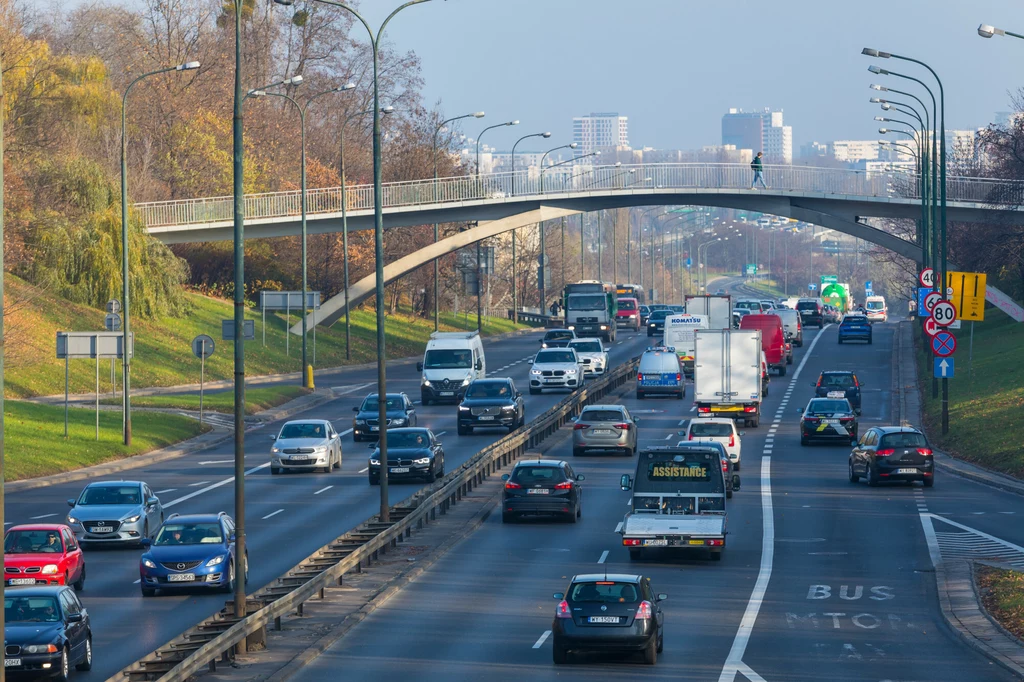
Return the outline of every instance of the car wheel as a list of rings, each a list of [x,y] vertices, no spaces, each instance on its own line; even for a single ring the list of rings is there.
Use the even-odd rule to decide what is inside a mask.
[[[429,483],[433,483],[437,479],[437,475],[433,468],[431,468],[425,480]]]
[[[867,341],[868,344],[871,345],[872,345],[872,339],[870,336]]]
[[[805,436],[801,435],[800,442],[801,446],[807,446],[809,443],[809,441]]]
[[[630,548],[629,550],[629,557],[631,561],[635,561],[640,559],[642,554],[642,550],[638,548],[634,549]]]
[[[81,573],[77,581],[73,583],[74,590],[79,592],[83,590],[86,578],[86,568],[84,563],[82,567]]]
[[[516,431],[519,427],[518,421],[517,423],[514,423],[508,427],[508,433],[510,434]]]
[[[361,437],[357,434],[358,433],[353,432],[353,442],[357,443],[362,441]]]
[[[70,668],[69,653],[66,645],[61,652],[61,657],[59,663],[59,669],[55,679],[61,682],[68,682],[70,675]]]
[[[732,499],[733,495],[733,490],[731,487],[726,489],[726,495],[727,499]]]
[[[537,395],[541,393],[541,389],[539,389],[531,387],[528,392],[532,395]]]
[[[280,475],[281,473],[281,468],[275,467],[271,467],[270,471],[271,475]]]
[[[432,405],[432,401],[426,396],[422,394],[421,395],[421,404],[424,406],[430,406]]]
[[[778,374],[781,378],[781,376],[786,376],[787,372],[785,365],[782,365],[778,370]]]
[[[579,505],[577,505],[576,508],[570,511],[567,520],[567,522],[571,524],[575,524],[579,515]]]
[[[369,477],[368,475],[368,481],[370,485],[379,485],[380,481],[378,476],[374,476],[370,475]]]
[[[581,456],[583,455],[585,451],[581,448],[575,448],[575,446],[572,450],[572,454],[574,457]]]
[[[736,472],[740,471],[741,465],[740,461],[736,461],[734,464],[734,472]]]
[[[852,462],[848,463],[849,473],[849,481],[852,483],[858,483],[860,479],[859,475],[855,473],[854,468]]]
[[[786,359],[786,364],[788,365],[792,365],[793,363],[793,357],[792,355],[788,355]]]
[[[657,651],[659,654],[662,653],[663,649],[664,642],[664,638],[663,634],[658,638]]]
[[[637,400],[641,400],[645,399],[645,395],[643,392],[637,391],[636,396]]]
[[[457,427],[457,434],[460,435],[467,435],[471,431],[467,429],[460,425],[458,426]]]
[[[554,664],[559,665],[567,663],[568,653],[566,649],[557,643],[553,643],[552,652],[552,659]]]
[[[685,396],[685,389],[683,389],[683,390],[679,392],[678,397],[679,400],[683,400]]]
[[[924,478],[922,482],[923,482],[923,487],[930,488],[934,487],[934,474],[930,477]]]
[[[874,466],[868,466],[867,473],[868,483],[870,487],[877,487],[880,481],[877,470]]]
[[[228,578],[223,590],[225,592],[230,594],[234,592],[235,585],[234,562],[232,557],[228,557],[229,564],[228,569]]]
[[[153,588],[141,587],[141,593],[144,598],[153,597],[157,591]]]
[[[506,512],[502,512],[502,523],[511,523],[515,521],[515,517],[512,513]]]
[[[657,660],[657,640],[656,636],[652,636],[643,652],[644,662],[647,665],[655,665]]]
[[[76,665],[76,670],[81,671],[88,671],[92,669],[93,655],[91,641],[91,636],[87,636],[85,644],[85,653],[81,662]]]
[[[843,344],[843,339],[841,338],[838,339],[838,344],[841,345]]]

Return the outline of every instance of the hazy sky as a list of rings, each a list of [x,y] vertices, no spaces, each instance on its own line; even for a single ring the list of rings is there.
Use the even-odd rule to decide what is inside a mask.
[[[784,109],[786,124],[793,126],[795,152],[809,140],[877,139],[876,106],[868,103],[872,81],[908,90],[909,81],[867,73],[870,64],[923,77],[923,69],[902,61],[872,59],[859,54],[865,46],[916,57],[936,68],[946,87],[947,128],[976,128],[991,122],[996,112],[1008,110],[1009,91],[1024,85],[1024,40],[1005,37],[981,39],[975,30],[981,22],[1024,33],[1024,7],[1016,0],[715,0],[434,0],[405,10],[392,21],[386,35],[398,48],[414,50],[422,59],[426,103],[441,100],[445,114],[455,115],[483,109],[488,117],[465,125],[464,132],[472,136],[486,125],[518,117],[520,126],[490,131],[484,141],[506,150],[518,135],[551,130],[551,146],[571,142],[571,117],[595,111],[616,111],[629,117],[629,136],[632,147],[689,148],[720,143],[720,117],[730,107]],[[362,12],[372,24],[378,24],[400,0],[362,0]]]

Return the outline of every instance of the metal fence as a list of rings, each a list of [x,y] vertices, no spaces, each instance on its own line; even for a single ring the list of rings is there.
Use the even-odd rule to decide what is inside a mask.
[[[317,597],[324,598],[326,588],[340,585],[345,574],[359,571],[420,528],[434,521],[492,474],[506,467],[557,431],[587,405],[602,398],[634,377],[639,358],[634,358],[560,402],[529,424],[487,447],[442,480],[421,490],[391,508],[391,522],[381,523],[375,516],[322,548],[281,577],[248,598],[250,616],[240,619],[233,617],[233,604],[111,677],[107,682],[158,680],[162,682],[185,682],[204,669],[215,670],[218,661],[228,661],[238,645],[271,625],[280,630],[282,617],[294,611],[301,616],[305,602]]]
[[[739,190],[751,188],[752,172],[746,164],[685,163],[618,166],[575,166],[576,174],[545,175],[543,180],[535,167],[516,172],[385,183],[383,187],[383,207],[393,208],[555,194],[618,191],[627,192],[648,189],[712,189]],[[916,177],[901,170],[883,172],[796,166],[764,166],[764,178],[773,191],[817,193],[823,196],[917,198],[917,182],[907,182]],[[233,217],[233,199],[229,196],[135,204],[147,227],[177,226],[231,221]],[[1024,203],[1024,182],[965,177],[949,177],[947,181],[947,199],[951,202],[990,203]],[[244,196],[245,217],[251,220],[291,217],[301,215],[301,191],[294,191],[254,194]],[[307,190],[308,215],[340,213],[342,206],[340,187]],[[373,185],[347,186],[348,211],[373,210]]]

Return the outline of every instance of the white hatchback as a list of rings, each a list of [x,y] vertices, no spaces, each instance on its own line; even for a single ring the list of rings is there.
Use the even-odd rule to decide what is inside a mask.
[[[731,419],[719,418],[696,418],[689,421],[685,434],[686,440],[695,442],[710,441],[721,443],[725,448],[728,456],[736,471],[740,470],[741,454],[741,437],[742,433],[737,431],[735,421]]]

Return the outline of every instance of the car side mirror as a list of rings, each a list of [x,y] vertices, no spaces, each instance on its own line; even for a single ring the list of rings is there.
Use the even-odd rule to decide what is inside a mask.
[[[149,507],[155,506],[160,503],[157,497],[151,497],[147,499],[146,504]]]
[[[232,533],[229,538],[229,542],[233,542],[232,543],[236,541],[236,535],[233,533]]]
[[[503,481],[507,481],[510,479],[510,475],[508,474],[504,474],[501,476],[501,480]]]
[[[268,436],[269,440],[274,441],[278,440],[277,439],[277,436],[272,434]]]
[[[585,480],[585,475],[581,474],[578,474],[575,479],[577,482],[581,482]]]
[[[564,593],[554,593],[552,597],[556,600],[563,600],[564,598]]]
[[[353,407],[352,410],[353,412],[358,413],[359,411],[359,407]]]
[[[817,384],[813,382],[809,384],[811,385],[809,386],[813,387],[817,387]]]
[[[475,365],[475,369],[479,371],[483,369],[483,365],[482,360],[478,359]]]
[[[739,434],[737,435],[741,436],[741,437],[745,435],[745,431],[741,431],[737,433]]]
[[[668,595],[664,593],[660,593],[656,595],[656,601],[659,602],[664,601],[668,599]]]
[[[862,381],[860,381],[858,387],[862,387],[866,385],[866,383]]]
[[[418,372],[422,372],[424,368],[423,362],[421,361],[416,363],[416,368]]]
[[[801,408],[797,407],[796,410],[797,413],[801,413],[803,412],[803,408]]]
[[[79,613],[67,614],[67,623],[75,623],[83,621],[83,614]]]
[[[620,479],[620,486],[623,491],[627,491],[631,489],[632,484],[631,477],[627,474],[623,474]]]
[[[741,483],[739,474],[733,474],[732,479],[732,485],[734,490],[736,491],[740,490]]]
[[[74,507],[76,502],[76,500],[72,498],[71,499],[67,499],[67,503],[69,507]]]
[[[632,419],[633,423],[637,424],[640,423],[640,418],[638,417],[633,417]]]
[[[140,546],[144,548],[149,548],[152,544],[152,539],[148,538],[142,538],[139,542]]]

